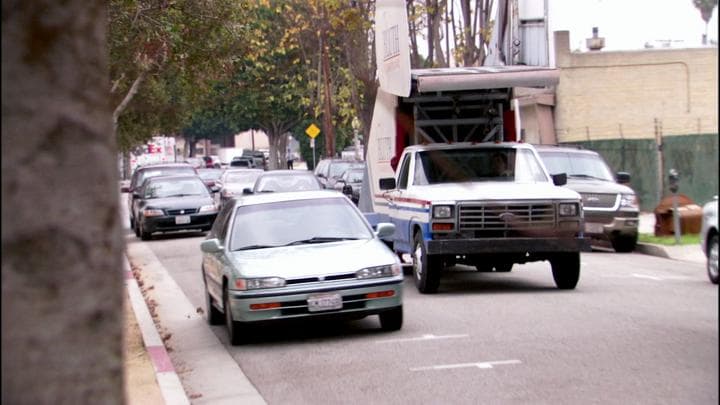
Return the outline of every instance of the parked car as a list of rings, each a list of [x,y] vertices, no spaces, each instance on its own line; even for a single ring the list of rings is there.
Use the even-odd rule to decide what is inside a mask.
[[[295,170],[274,170],[265,172],[258,177],[252,189],[243,190],[245,194],[263,193],[272,192],[286,192],[303,191],[322,190],[323,186],[318,179],[312,172]]]
[[[258,177],[265,172],[261,169],[247,169],[231,168],[226,170],[221,179],[220,200],[220,204],[224,205],[226,201],[236,196],[241,195],[246,188],[252,188],[254,185]]]
[[[630,174],[623,172],[614,174],[600,154],[594,151],[575,148],[537,145],[536,149],[550,174],[567,173],[567,187],[578,192],[582,198],[585,224],[584,233],[592,239],[610,242],[616,252],[632,252],[637,245],[639,220],[639,204],[635,192],[628,185],[630,181]]]
[[[714,200],[707,203],[703,206],[703,212],[700,237],[700,244],[703,252],[707,258],[706,266],[709,279],[712,283],[717,284],[719,279],[718,272],[718,219],[718,201],[716,196]]]
[[[137,219],[135,223],[135,234],[143,240],[150,240],[152,233],[184,230],[190,230],[209,231],[217,215],[218,209],[208,189],[197,175],[179,175],[177,176],[159,176],[148,179],[137,192],[138,208]]]
[[[359,318],[378,314],[382,330],[399,330],[403,320],[402,291],[403,275],[398,258],[381,239],[392,234],[396,228],[391,223],[379,223],[375,233],[360,211],[341,194],[329,191],[309,191],[293,193],[277,193],[243,196],[224,206],[206,240],[200,246],[203,253],[202,272],[205,288],[207,319],[210,324],[226,324],[232,345],[237,345],[245,340],[252,325],[262,321],[299,320],[329,316]]]
[[[198,157],[187,157],[189,158],[185,158],[185,163],[187,163],[191,165],[195,168],[202,168],[206,167],[205,163],[203,159]]]
[[[362,187],[362,183],[364,175],[364,168],[352,168],[345,171],[336,182],[333,189],[340,191],[347,196],[357,205],[359,201],[359,195]]]
[[[251,157],[246,157],[241,156],[237,157],[233,157],[229,165],[230,167],[237,168],[256,168],[255,162],[253,158]]]
[[[128,194],[127,198],[128,210],[130,221],[130,228],[135,229],[135,220],[137,212],[137,200],[136,195],[138,190],[142,186],[146,179],[154,177],[176,174],[180,174],[197,175],[197,170],[187,163],[158,163],[140,166],[136,168],[131,178],[129,185],[121,187],[121,191]]]
[[[263,169],[267,171],[267,159],[262,151],[256,151],[247,149],[243,150],[242,157],[252,159],[254,163],[254,167]]]
[[[214,193],[220,191],[220,180],[225,170],[217,168],[198,168],[196,170],[199,176],[203,181],[210,191]]]
[[[324,188],[328,188],[332,189],[337,179],[349,168],[360,168],[364,167],[364,162],[352,160],[332,159],[322,159],[316,166],[314,173],[317,176]]]

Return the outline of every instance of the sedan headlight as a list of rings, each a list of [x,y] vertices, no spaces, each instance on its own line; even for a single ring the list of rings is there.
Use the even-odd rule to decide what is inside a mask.
[[[209,205],[205,205],[200,207],[199,211],[200,213],[207,212],[213,212],[217,211],[217,207],[213,204]]]
[[[638,199],[637,198],[635,194],[621,194],[620,207],[622,208],[626,208],[639,209]]]
[[[387,277],[392,277],[401,274],[401,267],[399,263],[395,263],[390,265],[371,267],[362,269],[356,272],[356,279],[365,279]]]
[[[268,288],[272,288],[283,287],[286,285],[286,281],[284,279],[277,277],[269,277],[265,278],[240,278],[236,279],[235,284],[236,289],[243,290],[261,289]]]
[[[559,215],[563,217],[576,216],[578,216],[579,210],[579,205],[576,203],[560,203],[559,206]]]
[[[451,218],[453,213],[452,206],[442,205],[438,205],[440,206],[433,206],[433,218],[440,219],[444,219]]]
[[[164,212],[160,209],[149,208],[145,208],[143,211],[143,216],[147,217],[151,217],[160,216],[164,215]]]

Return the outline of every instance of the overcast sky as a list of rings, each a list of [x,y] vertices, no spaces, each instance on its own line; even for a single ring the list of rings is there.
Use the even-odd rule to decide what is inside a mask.
[[[570,42],[571,50],[586,50],[585,39],[592,36],[592,27],[599,27],[599,36],[605,37],[605,50],[623,50],[642,49],[647,42],[659,47],[658,41],[671,41],[672,47],[685,47],[700,46],[702,35],[705,31],[705,24],[701,17],[699,10],[694,7],[692,0],[548,0],[550,30],[570,30]],[[713,40],[717,42],[718,34],[718,10],[716,6],[708,27],[708,41]]]

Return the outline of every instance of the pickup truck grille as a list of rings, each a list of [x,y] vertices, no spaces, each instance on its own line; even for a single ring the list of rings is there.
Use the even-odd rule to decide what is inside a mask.
[[[581,193],[584,208],[612,208],[616,207],[619,195],[617,194],[610,194],[588,193]]]
[[[465,204],[459,205],[459,231],[492,230],[509,230],[551,228],[555,227],[555,209],[553,204],[529,204]]]

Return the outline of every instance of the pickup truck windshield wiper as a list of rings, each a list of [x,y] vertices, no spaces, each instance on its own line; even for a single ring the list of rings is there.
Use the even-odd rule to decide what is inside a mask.
[[[263,245],[257,244],[255,245],[249,245],[238,248],[232,250],[235,251],[252,250],[259,249],[272,248],[280,246],[278,245]]]
[[[568,174],[568,177],[579,178],[586,178],[599,180],[606,181],[610,181],[607,179],[598,177],[590,175],[584,174]]]
[[[299,240],[288,243],[282,246],[289,246],[305,244],[319,243],[323,243],[339,241],[350,240],[356,240],[359,238],[349,237],[314,237],[307,239]]]

